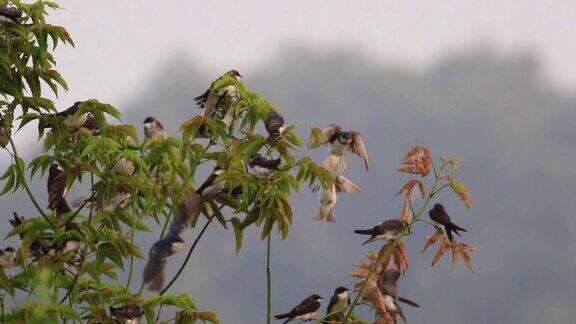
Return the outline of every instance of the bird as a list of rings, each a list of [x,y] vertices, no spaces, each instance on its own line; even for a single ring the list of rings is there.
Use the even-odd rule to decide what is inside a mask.
[[[387,269],[380,272],[377,281],[377,286],[384,298],[384,304],[387,311],[394,317],[397,315],[401,317],[405,323],[406,322],[406,318],[400,305],[399,302],[401,302],[417,308],[421,307],[414,302],[408,299],[401,297],[397,295],[397,282],[400,276],[400,272],[395,269]]]
[[[223,190],[225,186],[225,183],[221,181],[216,181],[217,177],[224,172],[224,169],[218,166],[216,166],[210,175],[204,182],[196,191],[196,193],[202,196],[207,196],[216,194]]]
[[[128,175],[128,176],[133,174],[135,170],[135,167],[133,162],[125,157],[120,157],[114,164],[112,169],[114,173],[124,175]]]
[[[248,166],[249,172],[255,175],[262,176],[267,176],[279,170],[277,169],[281,162],[281,158],[275,159],[268,159],[264,157],[258,153],[253,153],[249,161]]]
[[[146,284],[149,291],[159,291],[163,285],[165,277],[165,270],[167,259],[170,256],[180,251],[184,247],[184,242],[179,233],[173,231],[169,231],[165,238],[158,241],[153,245],[149,251],[149,256],[148,261],[144,269],[143,279],[145,284]]]
[[[378,240],[390,240],[394,239],[401,233],[402,233],[407,225],[405,222],[399,219],[390,219],[380,223],[380,224],[375,226],[370,229],[355,230],[354,233],[364,235],[370,235],[370,238],[363,243],[362,245]]]
[[[71,210],[65,198],[67,192],[66,181],[67,176],[65,171],[61,165],[57,163],[53,163],[49,168],[49,172],[47,184],[47,188],[49,200],[48,208],[55,212],[56,216],[59,216],[63,214],[71,211]]]
[[[0,121],[0,148],[2,148],[6,147],[9,143],[9,138],[8,134],[5,129],[2,125],[2,121]]]
[[[181,234],[189,225],[192,218],[199,214],[202,201],[198,195],[192,192],[187,191],[186,197],[179,207],[177,212],[170,225],[168,232],[164,238],[153,244],[149,251],[149,257],[146,265],[144,269],[143,278],[144,283],[149,291],[159,291],[162,287],[164,283],[167,258],[172,255],[180,251],[184,245],[184,241]]]
[[[267,131],[269,135],[269,137],[273,138],[277,137],[281,135],[285,129],[285,122],[283,117],[276,112],[272,111],[267,115],[267,117],[264,122],[265,128]]]
[[[467,232],[468,231],[460,227],[453,223],[445,210],[444,206],[437,202],[429,212],[429,216],[431,220],[439,226],[444,232],[448,238],[451,243],[455,243],[453,233],[455,233],[459,236],[461,236],[459,231]]]
[[[123,321],[124,324],[138,324],[140,320],[144,314],[144,311],[138,305],[134,304],[128,304],[121,307],[116,307],[110,306],[109,309],[112,315],[116,317],[117,320]]]
[[[12,247],[7,247],[3,249],[0,249],[0,267],[3,269],[9,269],[15,266],[15,257],[16,259],[15,249]]]
[[[326,320],[330,320],[335,318],[339,315],[350,305],[349,289],[345,287],[337,287],[334,293],[330,300],[327,310]]]
[[[6,5],[0,5],[0,23],[9,23],[18,24],[18,19],[22,16],[22,12],[17,9],[13,7],[10,7]]]
[[[80,237],[83,233],[79,226],[74,222],[67,222],[64,228],[69,237],[60,244],[54,244],[50,247],[55,249],[64,253],[70,252],[74,252],[78,250],[80,246]]]
[[[199,107],[205,109],[201,116],[206,117],[215,117],[223,120],[225,125],[229,127],[234,116],[229,99],[237,95],[238,90],[236,86],[236,81],[242,77],[238,71],[234,70],[230,70],[211,83],[209,88],[202,94],[194,98],[194,100]]]
[[[143,122],[144,126],[144,130],[145,140],[156,139],[166,139],[167,135],[162,124],[154,117],[148,117]]]
[[[81,128],[85,128],[93,135],[97,135],[101,132],[99,126],[94,116],[88,112],[78,113],[80,105],[84,103],[83,101],[76,101],[72,106],[63,111],[53,114],[46,115],[40,122],[40,124],[46,127],[55,128],[54,118],[61,120],[61,124],[64,129],[71,131],[77,131]]]
[[[298,305],[289,312],[284,314],[276,315],[273,317],[277,320],[282,319],[287,319],[282,323],[285,324],[294,320],[307,321],[311,321],[318,313],[321,307],[322,297],[316,294],[313,294],[305,299]]]
[[[345,177],[341,175],[336,175],[334,179],[334,183],[330,186],[321,189],[317,185],[312,191],[320,190],[319,195],[320,207],[314,216],[313,219],[317,221],[321,221],[325,219],[329,222],[335,222],[335,218],[333,210],[337,202],[337,192],[355,193],[359,192],[360,188],[355,184],[351,181]]]
[[[93,197],[85,195],[79,197],[75,199],[71,202],[71,206],[75,208],[94,208],[108,212],[113,212],[117,208],[124,208],[129,201],[130,201],[131,195],[123,185],[117,184],[115,188],[115,194],[101,206],[93,201]]]
[[[308,147],[313,148],[318,147],[321,145],[330,145],[330,153],[324,162],[324,166],[331,171],[340,174],[349,169],[343,158],[344,154],[351,152],[359,156],[362,160],[365,166],[366,170],[368,170],[370,164],[369,157],[360,133],[356,131],[343,131],[340,126],[333,124],[322,131],[323,141],[315,144],[311,143]]]

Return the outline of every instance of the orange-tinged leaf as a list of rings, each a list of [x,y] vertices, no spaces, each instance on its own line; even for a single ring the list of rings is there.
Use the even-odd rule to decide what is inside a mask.
[[[468,192],[468,188],[466,186],[450,177],[449,176],[450,186],[453,191],[457,194],[459,198],[463,203],[466,207],[467,209],[471,209],[472,205],[472,200]]]

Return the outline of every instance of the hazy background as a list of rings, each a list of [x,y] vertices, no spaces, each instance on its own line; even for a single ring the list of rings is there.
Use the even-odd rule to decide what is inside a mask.
[[[407,178],[393,171],[408,148],[419,143],[430,147],[435,157],[444,154],[461,156],[465,172],[458,178],[469,186],[475,205],[470,213],[449,193],[438,196],[458,224],[469,230],[464,240],[481,247],[473,256],[474,274],[461,266],[450,272],[447,259],[438,267],[430,268],[431,254],[418,255],[430,228],[418,227],[416,236],[408,240],[411,268],[400,284],[400,292],[423,306],[419,311],[405,307],[410,323],[571,323],[576,317],[576,223],[575,211],[576,115],[576,2],[548,1],[539,4],[522,1],[211,1],[207,2],[173,1],[162,3],[147,1],[60,1],[65,9],[51,15],[50,22],[68,27],[77,47],[57,50],[58,67],[71,87],[57,102],[62,109],[79,99],[95,98],[113,104],[125,114],[124,122],[139,123],[148,115],[158,115],[173,136],[182,121],[198,112],[191,101],[216,77],[232,67],[241,71],[246,86],[273,101],[290,123],[299,123],[302,136],[313,126],[324,126],[334,122],[363,133],[374,167],[366,173],[356,157],[349,157],[350,177],[364,189],[358,196],[342,196],[336,208],[337,224],[315,223],[311,218],[317,206],[316,196],[305,191],[295,200],[295,223],[287,241],[273,241],[273,313],[285,312],[310,293],[318,293],[328,299],[337,285],[353,286],[354,281],[346,275],[374,246],[363,247],[352,231],[399,215],[401,200],[394,196]],[[173,292],[191,293],[199,308],[215,310],[223,323],[264,323],[265,314],[265,245],[256,231],[247,232],[245,248],[235,257],[232,233],[213,225],[206,234]],[[0,198],[3,214],[0,224],[5,229],[10,211],[16,210],[27,216],[35,212],[24,196]],[[22,151],[35,152],[34,137],[22,132],[17,139]],[[146,251],[158,233],[152,233],[139,244]],[[43,182],[37,191],[42,202],[47,200]],[[170,272],[180,264],[183,254],[178,254]],[[198,230],[192,230],[185,237],[190,243]],[[6,167],[6,156],[0,156],[0,167]],[[325,151],[312,152],[319,161]]]

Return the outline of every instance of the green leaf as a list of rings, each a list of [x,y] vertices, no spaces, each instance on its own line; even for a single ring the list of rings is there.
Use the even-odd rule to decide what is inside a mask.
[[[99,262],[103,262],[104,258],[109,258],[113,262],[120,268],[124,271],[124,266],[122,256],[120,251],[117,246],[112,244],[108,242],[101,243],[98,248],[97,259],[101,261]]]
[[[243,230],[242,223],[239,218],[235,217],[234,216],[231,220],[231,224],[232,223],[235,236],[236,250],[236,254],[238,254],[242,246],[243,242]]]
[[[4,289],[5,290],[12,296],[14,296],[15,292],[15,289],[10,281],[10,280],[5,273],[3,268],[0,267],[0,288]]]

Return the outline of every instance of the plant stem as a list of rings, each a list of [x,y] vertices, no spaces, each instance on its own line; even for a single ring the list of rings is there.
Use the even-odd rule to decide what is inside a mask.
[[[126,284],[126,288],[128,291],[132,280],[134,267],[134,255],[130,255],[130,263],[129,274],[128,279]],[[135,209],[134,204],[132,204],[133,220],[132,219],[131,230],[131,235],[130,242],[133,246],[134,243],[135,229],[135,220],[137,216],[136,213]]]
[[[19,176],[21,177],[22,183],[29,197],[33,204],[41,215],[50,226],[54,229],[54,226],[48,217],[42,209],[32,193],[32,192],[26,180],[23,168],[20,163],[20,159],[18,154],[17,149],[12,137],[7,128],[2,121],[2,125],[8,137],[13,153],[16,166],[18,170]]]
[[[164,295],[175,282],[182,273],[184,269],[189,261],[194,250],[200,240],[208,227],[212,221],[214,217],[214,215],[212,215],[206,222],[190,248],[186,257],[184,261],[175,275],[168,284],[160,293],[159,295]]]
[[[272,233],[269,233],[268,237],[267,238],[267,256],[266,263],[267,285],[267,318],[266,323],[269,324],[271,323],[272,317],[271,304],[272,302],[271,291],[272,293],[271,282],[271,239]]]

